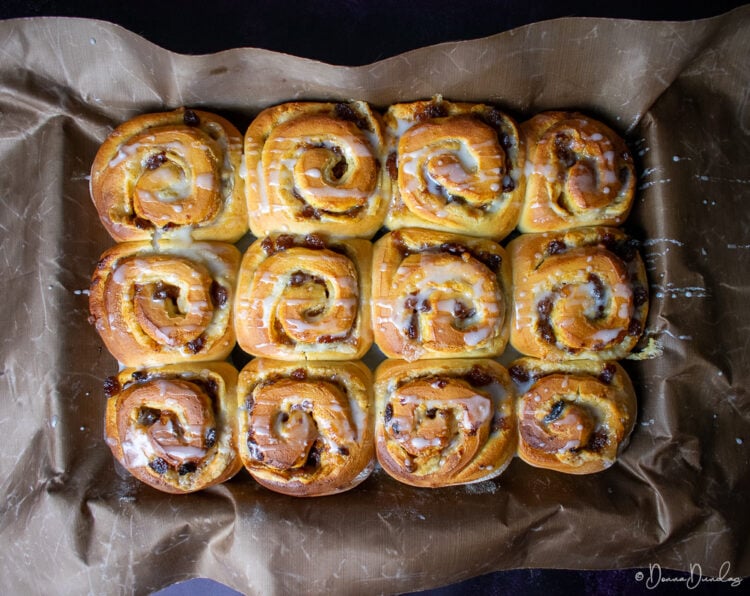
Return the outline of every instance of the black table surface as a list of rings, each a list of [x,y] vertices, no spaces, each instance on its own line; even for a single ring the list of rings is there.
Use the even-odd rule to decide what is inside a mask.
[[[337,64],[350,66],[366,64],[413,49],[438,43],[483,37],[534,22],[569,16],[681,21],[709,17],[724,13],[747,2],[716,0],[711,2],[635,0],[627,2],[502,0],[294,0],[285,2],[280,0],[181,2],[130,0],[126,2],[104,2],[100,0],[4,0],[0,4],[0,19],[41,16],[71,16],[101,19],[118,24],[169,50],[187,54],[205,54],[238,47],[256,47]],[[660,582],[655,589],[648,589],[646,581],[650,573],[647,569],[588,571],[527,569],[496,572],[422,593],[444,596],[451,594],[581,594],[741,594],[746,586],[734,587],[727,583],[689,582],[689,574],[664,570],[663,577],[673,580]],[[198,579],[175,585],[159,592],[157,596],[229,596],[237,593],[209,580]]]

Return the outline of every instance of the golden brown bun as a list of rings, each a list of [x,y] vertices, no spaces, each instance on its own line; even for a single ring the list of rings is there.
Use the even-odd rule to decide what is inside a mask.
[[[387,357],[409,360],[424,358],[496,356],[503,352],[507,341],[510,312],[510,265],[503,249],[494,241],[441,232],[416,229],[401,229],[385,235],[375,243],[373,262],[373,328],[375,342]]]
[[[619,135],[602,123],[586,115],[574,112],[545,112],[535,116],[520,126],[527,150],[525,199],[518,226],[522,232],[546,232],[584,226],[604,225],[615,226],[622,224],[628,216],[634,197],[636,178],[633,161],[626,145]]]
[[[386,220],[387,228],[420,227],[501,240],[516,226],[524,193],[523,171],[525,152],[516,124],[510,117],[493,107],[481,104],[451,103],[438,96],[429,101],[421,101],[392,105],[385,115],[388,145],[387,167],[391,178],[393,196]]]
[[[509,342],[522,354],[552,360],[581,359],[614,360],[625,357],[635,346],[645,326],[648,309],[648,284],[643,263],[633,241],[617,228],[593,227],[562,232],[520,235],[508,245],[513,271],[513,317]]]
[[[379,118],[364,101],[353,101],[348,103],[285,103],[262,111],[250,125],[245,136],[246,191],[251,230],[255,236],[261,237],[274,232],[303,234],[317,232],[338,236],[369,238],[382,226],[388,201],[387,177],[384,172],[382,125]]]
[[[236,344],[231,314],[240,255],[236,248],[229,244],[209,242],[185,244],[164,240],[155,245],[145,242],[121,243],[107,250],[100,259],[93,275],[90,291],[91,320],[111,354],[127,367],[141,367],[192,361],[224,360]]]
[[[228,363],[203,363],[199,364],[179,364],[149,369],[125,369],[104,383],[108,399],[106,411],[106,441],[118,461],[135,477],[158,490],[170,493],[189,493],[223,482],[236,474],[243,467],[236,451],[236,397],[237,371]]]
[[[242,135],[232,124],[219,116],[206,112],[181,108],[172,112],[141,115],[117,127],[102,144],[93,162],[90,185],[91,194],[101,220],[112,237],[117,241],[147,240],[156,234],[166,237],[187,229],[193,239],[235,242],[248,230],[246,205],[240,172],[242,149]]]
[[[520,358],[508,370],[517,384],[519,397],[517,408],[519,436],[518,455],[532,466],[573,474],[586,474],[598,472],[611,466],[627,444],[636,419],[636,398],[630,379],[620,365],[614,362],[574,361],[554,363],[528,358]]]
[[[360,362],[337,363],[333,362],[285,363],[255,358],[240,373],[238,396],[239,412],[239,452],[245,466],[257,482],[271,490],[293,496],[307,497],[327,495],[349,490],[367,478],[374,467],[372,380],[370,371]]]
[[[495,477],[503,471],[515,454],[516,440],[513,386],[506,370],[495,361],[478,359],[436,360],[413,363],[391,360],[385,361],[376,371],[376,447],[379,463],[389,475],[406,484],[423,487],[440,487],[481,481]]]
[[[366,239],[331,240],[317,234],[304,235],[273,235],[255,242],[244,255],[240,269],[235,304],[235,329],[240,348],[253,355],[285,360],[356,360],[364,356],[372,344],[370,297],[372,246]]]

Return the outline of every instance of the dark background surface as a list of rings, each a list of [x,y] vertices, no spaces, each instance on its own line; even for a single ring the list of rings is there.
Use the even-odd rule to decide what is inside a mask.
[[[127,2],[104,2],[100,0],[36,1],[3,0],[0,4],[0,18],[47,16],[74,16],[100,19],[116,23],[169,50],[189,54],[210,53],[237,47],[257,47],[342,65],[362,65],[430,44],[483,37],[534,22],[566,16],[623,18],[651,20],[688,20],[714,16],[746,3],[720,0],[711,2],[638,0],[627,2],[501,0],[478,0],[463,2],[456,0],[340,0],[250,1],[212,0],[208,2],[178,2],[131,0]],[[703,582],[688,590],[689,575],[663,570],[663,578],[671,578],[649,591],[644,580],[636,579],[637,570],[598,571],[515,570],[489,574],[426,593],[444,596],[458,593],[495,595],[504,594],[733,594],[747,593],[744,585],[735,589],[729,583]],[[158,596],[227,596],[235,592],[208,580],[193,580],[160,591]],[[648,577],[649,569],[639,570]]]

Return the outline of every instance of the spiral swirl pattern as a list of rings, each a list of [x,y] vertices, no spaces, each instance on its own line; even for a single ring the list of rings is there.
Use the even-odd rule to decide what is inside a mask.
[[[438,98],[428,102],[393,105],[386,115],[389,139],[389,164],[395,162],[390,175],[396,174],[394,198],[385,224],[392,229],[413,226],[501,239],[515,226],[521,203],[524,183],[522,169],[524,152],[515,123],[503,113],[493,108],[479,104],[456,104]]]
[[[379,123],[364,101],[347,104],[288,103],[266,110],[257,117],[248,129],[245,142],[248,202],[251,216],[250,227],[257,237],[270,232],[308,233],[313,231],[358,237],[371,237],[382,223],[386,206],[382,169],[382,136]]]
[[[286,360],[296,360],[301,358],[338,360],[359,358],[365,354],[372,342],[369,301],[371,247],[367,241],[353,240],[326,245],[320,237],[311,245],[309,237],[276,236],[257,242],[248,250],[241,264],[235,310],[235,329],[240,346],[250,354]],[[268,255],[269,245],[284,248]],[[289,239],[290,246],[283,245],[283,239]]]
[[[91,194],[103,223],[116,241],[145,240],[157,233],[167,235],[181,229],[189,229],[194,238],[233,241],[238,239],[247,231],[247,216],[239,171],[243,138],[233,125],[214,114],[188,110],[178,110],[174,112],[143,115],[119,126],[101,146],[92,167]]]
[[[189,247],[163,242],[156,251],[150,243],[124,243],[111,248],[101,257],[93,278],[90,293],[90,308],[95,326],[110,352],[126,366],[146,366],[188,361],[218,360],[227,356],[234,346],[235,338],[232,326],[231,309],[239,254],[233,246],[216,243],[197,243]]]
[[[296,496],[307,496],[336,493],[351,488],[366,478],[372,468],[373,448],[370,426],[369,371],[359,363],[309,365],[274,363],[257,358],[244,369],[240,377],[240,392],[245,404],[240,416],[240,453],[246,468],[263,485],[275,491]]]
[[[501,353],[507,339],[508,305],[505,295],[509,275],[502,248],[490,241],[480,241],[450,234],[407,229],[398,231],[384,237],[376,245],[374,261],[383,263],[374,275],[373,294],[374,339],[387,356],[409,360],[447,356],[473,357]]]
[[[632,159],[624,142],[616,133],[600,122],[578,113],[548,112],[537,115],[522,126],[526,139],[528,158],[526,165],[526,198],[518,227],[524,232],[553,231],[576,227],[598,225],[618,225],[624,222],[631,208],[635,190],[635,171]]]
[[[438,487],[486,479],[499,474],[511,458],[515,448],[515,428],[512,403],[513,394],[507,374],[501,366],[491,361],[472,360],[467,363],[460,361],[437,361],[412,365],[391,361],[381,366],[376,375],[376,392],[378,408],[377,449],[378,459],[386,472],[403,482],[416,486]]]
[[[511,374],[518,374],[518,368],[523,369],[530,378],[530,386],[525,389],[518,402],[519,456],[532,465],[577,474],[597,472],[611,466],[624,446],[633,426],[636,406],[631,383],[622,369],[618,364],[574,361],[561,366],[522,358],[511,367]]]
[[[519,236],[509,247],[513,261],[514,315],[511,325],[511,342],[516,349],[527,355],[555,360],[585,358],[608,360],[621,358],[628,354],[636,344],[643,330],[648,307],[647,283],[643,264],[634,245],[623,233],[613,228],[582,228],[553,236],[548,234]]]
[[[183,365],[144,370],[124,370],[116,379],[110,379],[107,388],[110,393],[107,405],[106,424],[106,439],[115,456],[129,472],[144,482],[162,491],[178,493],[192,492],[223,481],[235,474],[242,467],[234,446],[234,426],[236,402],[236,372],[229,364],[216,363],[195,368]]]

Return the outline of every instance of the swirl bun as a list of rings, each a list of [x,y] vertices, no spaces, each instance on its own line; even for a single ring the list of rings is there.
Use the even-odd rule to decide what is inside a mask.
[[[240,373],[239,390],[239,451],[245,467],[260,484],[274,491],[293,496],[320,496],[349,490],[367,478],[374,466],[374,448],[372,431],[371,372],[360,362],[334,363],[284,363],[255,358]]]
[[[502,353],[508,338],[510,271],[509,263],[502,248],[493,241],[419,229],[402,229],[387,234],[375,244],[373,263],[379,263],[373,269],[373,330],[375,342],[387,357],[411,360],[422,358],[494,356]]]
[[[388,191],[382,187],[387,178],[383,172],[382,154],[383,138],[379,118],[364,101],[346,103],[288,103],[269,108],[260,113],[248,128],[245,138],[246,188],[251,230],[258,238],[274,232],[306,233],[317,232],[341,236],[370,238],[381,226],[386,212]]]
[[[415,486],[440,487],[486,480],[496,476],[504,470],[515,453],[516,437],[513,403],[514,391],[507,372],[502,366],[492,360],[436,360],[409,364],[402,361],[387,360],[376,370],[376,447],[378,460],[385,471],[399,481]]]
[[[232,306],[236,277],[240,256],[236,248],[224,243],[194,243],[189,246],[179,243],[164,241],[154,247],[151,243],[121,243],[107,250],[100,259],[93,276],[90,292],[91,319],[110,353],[125,366],[139,367],[190,361],[222,360],[228,356],[236,343],[232,322]]]
[[[648,310],[648,285],[643,264],[634,241],[616,228],[597,227],[576,229],[566,232],[521,235],[507,246],[512,260],[514,309],[510,335],[511,345],[523,354],[551,360],[580,359],[613,360],[625,357],[635,346],[644,329]]]
[[[509,370],[518,385],[519,399],[517,409],[519,436],[518,455],[532,466],[574,474],[586,474],[598,472],[611,466],[626,446],[636,418],[636,399],[630,380],[621,366],[614,362],[574,361],[554,363],[527,358],[522,358],[513,363]]]
[[[284,360],[314,359],[319,360],[359,359],[368,351],[372,343],[370,316],[370,295],[372,247],[368,241],[355,239],[343,241],[327,240],[316,234],[304,235],[273,235],[257,241],[248,249],[241,264],[235,306],[235,328],[240,348],[255,356],[264,356]]]
[[[172,112],[141,115],[117,127],[101,146],[93,162],[90,185],[91,195],[103,224],[115,241],[147,240],[156,234],[167,235],[186,228],[195,240],[237,241],[248,230],[247,214],[240,171],[242,147],[242,136],[234,126],[219,116],[203,111],[180,109]]]
[[[525,154],[516,124],[511,118],[495,108],[481,104],[453,103],[438,97],[431,100],[392,105],[385,115],[389,152],[387,164],[393,187],[393,197],[386,221],[387,228],[418,227],[491,238],[501,240],[516,226],[524,191],[523,164]]]
[[[561,112],[546,112],[535,116],[521,126],[527,150],[525,199],[518,227],[523,232],[537,232],[552,231],[584,226],[606,225],[616,226],[624,222],[630,211],[634,197],[636,177],[632,158],[622,138],[601,122],[579,113]]]
[[[237,371],[227,363],[207,363],[203,364],[180,364],[144,370],[125,369],[116,377],[110,377],[104,385],[108,398],[106,412],[106,441],[118,461],[135,477],[154,488],[171,493],[189,493],[223,482],[236,474],[242,466],[235,447],[236,433],[236,393]]]

